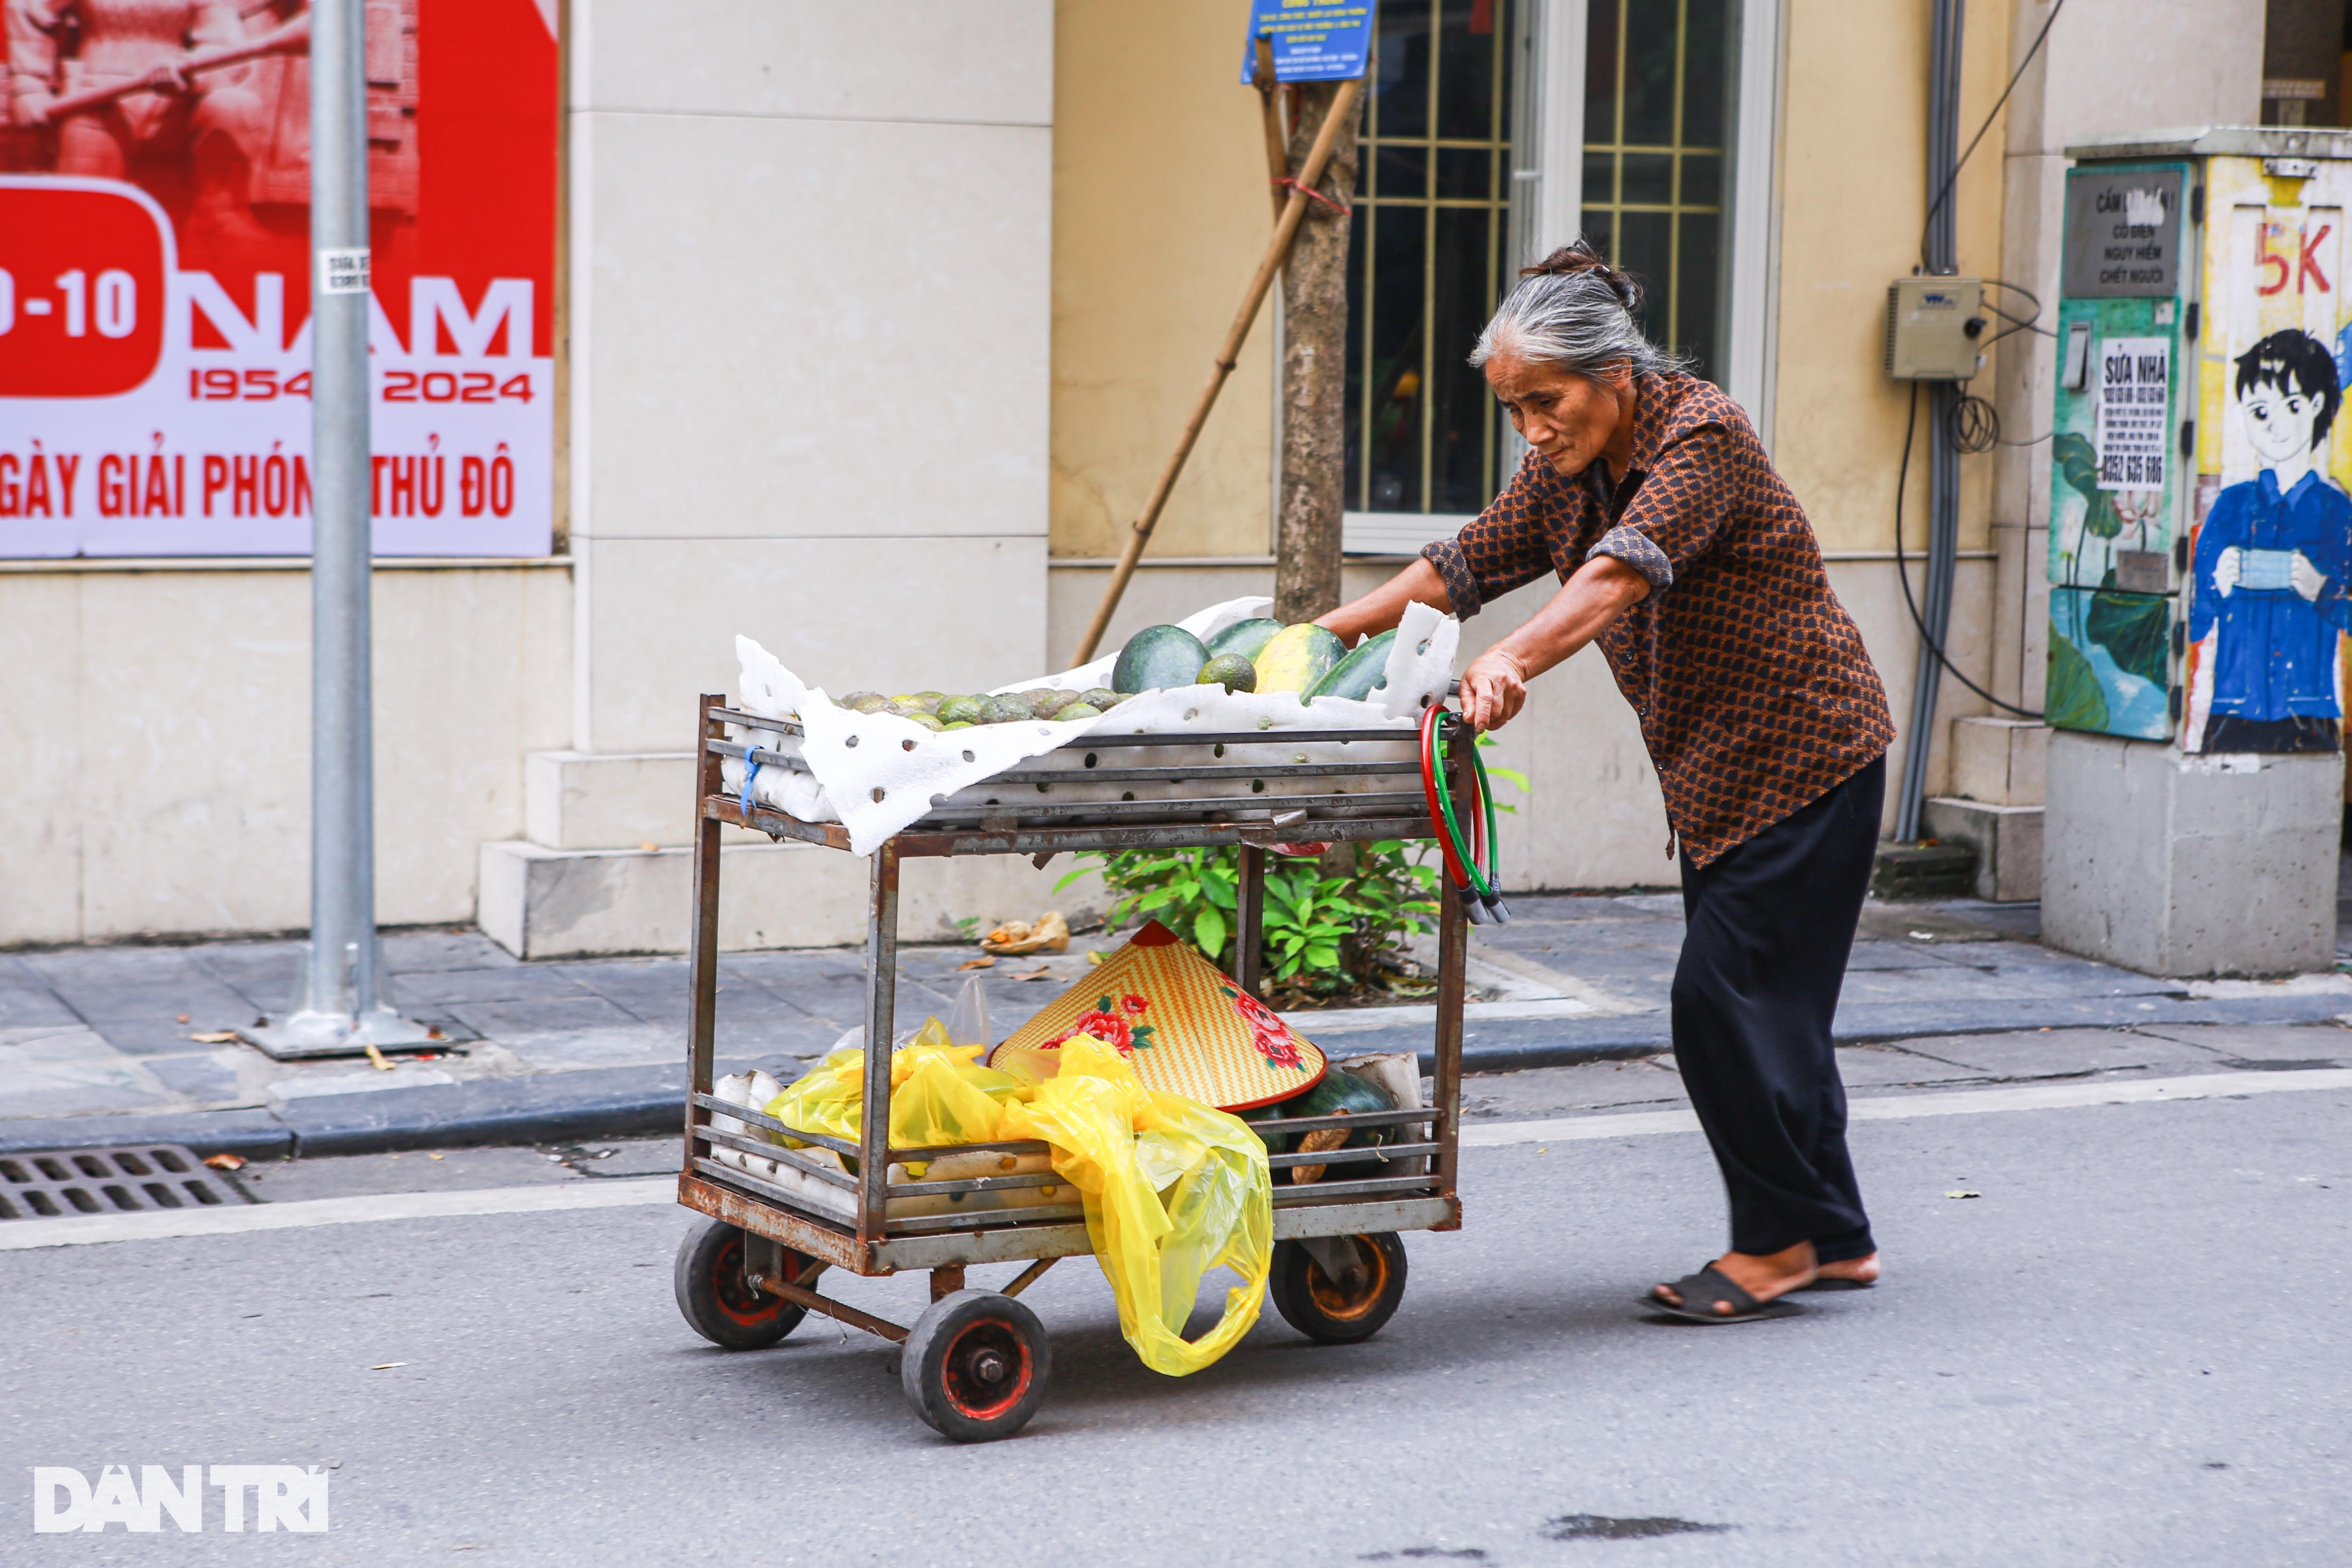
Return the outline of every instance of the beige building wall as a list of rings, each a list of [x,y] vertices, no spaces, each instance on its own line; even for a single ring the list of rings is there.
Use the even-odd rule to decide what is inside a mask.
[[[310,583],[305,562],[8,563],[0,572],[0,756],[10,774],[0,795],[0,944],[299,930],[309,923]],[[521,828],[524,751],[561,742],[568,728],[570,583],[566,562],[434,563],[386,559],[373,579],[378,909],[386,925],[464,921],[473,915],[475,846]]]
[[[1906,727],[1918,664],[1918,639],[1894,563],[1896,487],[1912,387],[1884,374],[1886,287],[1918,266],[1929,197],[1925,176],[1930,6],[1851,4],[1849,0],[1789,0],[1782,119],[1775,460],[1811,519],[1840,595],[1862,628],[1900,727]],[[1962,458],[1957,581],[1947,650],[1972,679],[1989,682],[1995,608],[1991,533],[1992,455]],[[1998,277],[2001,260],[2001,123],[1997,120],[1961,172],[1953,194],[1958,270],[1965,276]],[[2009,4],[1981,0],[1966,7],[1959,135],[1963,149],[1993,108],[2012,70]],[[1927,393],[1923,386],[1903,509],[1913,594],[1921,591],[1927,531]],[[1988,707],[1947,674],[1937,699],[1938,727]],[[1996,346],[1969,391],[1989,397],[2013,337]],[[1939,733],[1928,763],[1927,792],[1944,789],[1949,747]],[[1889,820],[1906,742],[1901,736],[1890,763]]]
[[[1244,10],[1231,0],[1059,0],[1055,8],[1054,94],[1051,553],[1059,558],[1115,556],[1182,426],[1274,226],[1257,93],[1237,82]],[[1262,555],[1270,539],[1273,304],[1267,304],[1159,523],[1150,550],[1167,556]]]

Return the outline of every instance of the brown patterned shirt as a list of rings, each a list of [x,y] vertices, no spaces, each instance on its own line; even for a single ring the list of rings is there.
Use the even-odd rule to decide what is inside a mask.
[[[1641,378],[1630,470],[1611,492],[1600,461],[1570,481],[1532,452],[1504,492],[1454,540],[1432,542],[1423,552],[1443,574],[1454,612],[1466,619],[1489,600],[1553,572],[1563,581],[1594,554],[1615,556],[1642,572],[1653,589],[1597,639],[1620,688],[1635,712],[1661,781],[1669,822],[1694,866],[1703,866],[1849,779],[1888,748],[1895,733],[1882,684],[1853,623],[1832,591],[1809,520],[1772,466],[1741,409],[1717,386],[1680,372]]]

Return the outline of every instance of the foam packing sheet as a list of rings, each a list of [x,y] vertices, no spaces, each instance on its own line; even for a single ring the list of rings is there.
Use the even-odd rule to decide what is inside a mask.
[[[754,800],[804,821],[840,821],[848,831],[853,851],[867,855],[937,805],[1006,806],[1048,794],[1060,800],[1118,800],[1132,789],[1085,781],[1091,760],[1080,740],[1137,734],[1264,732],[1288,729],[1367,731],[1366,742],[1302,742],[1280,762],[1388,761],[1410,756],[1419,714],[1448,690],[1460,638],[1459,621],[1427,605],[1409,606],[1385,667],[1385,685],[1365,702],[1328,697],[1306,703],[1296,693],[1231,693],[1215,684],[1139,693],[1098,718],[1071,721],[1034,721],[935,732],[896,714],[855,712],[803,683],[754,639],[738,635],[741,709],[765,717],[797,718],[804,732],[796,746],[807,772],[770,764],[758,769],[750,792]],[[1270,599],[1252,595],[1210,606],[1176,624],[1202,639],[1270,608]],[[1052,687],[1080,690],[1108,683],[1118,655],[1114,653],[1081,668],[997,689],[999,694]],[[1263,780],[1265,795],[1362,792],[1373,786],[1361,781],[1307,777]],[[986,787],[998,774],[1047,752],[1055,754],[1040,767],[1072,773],[1071,782]],[[1157,746],[1147,759],[1126,753],[1119,761],[1172,766],[1215,762],[1214,748]],[[794,740],[730,726],[730,737],[790,754]],[[741,795],[744,764],[730,758],[721,769],[727,791]]]

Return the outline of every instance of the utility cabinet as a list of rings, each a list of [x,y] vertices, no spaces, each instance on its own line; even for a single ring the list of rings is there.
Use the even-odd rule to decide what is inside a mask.
[[[2044,710],[2053,728],[2044,870],[2044,940],[2089,955],[2181,974],[2326,969],[2333,960],[2347,651],[2352,641],[2352,438],[2342,411],[2352,374],[2352,310],[2343,300],[2347,198],[2352,196],[2352,132],[2223,128],[2128,137],[2069,149],[2049,463],[2049,663]]]

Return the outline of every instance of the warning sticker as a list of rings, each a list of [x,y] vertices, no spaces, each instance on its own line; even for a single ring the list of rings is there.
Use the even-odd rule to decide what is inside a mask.
[[[2168,338],[2104,338],[2099,344],[2100,376],[2095,434],[2098,489],[2109,490],[2158,490],[2166,486],[2169,342]]]

